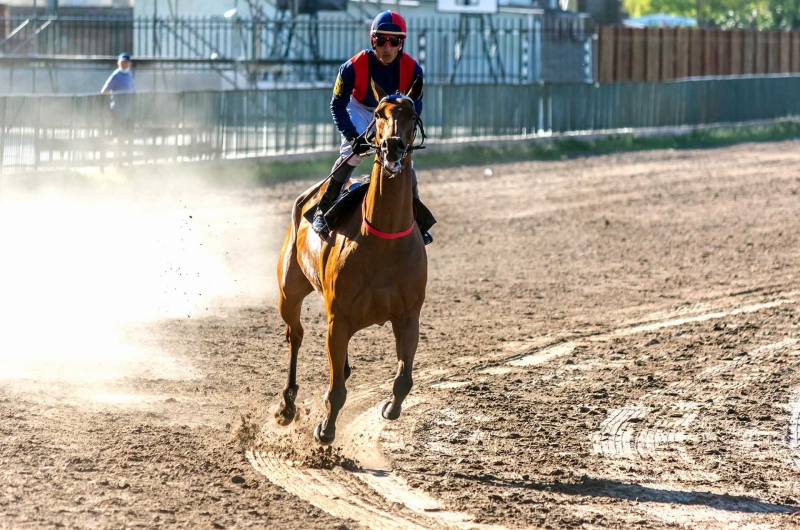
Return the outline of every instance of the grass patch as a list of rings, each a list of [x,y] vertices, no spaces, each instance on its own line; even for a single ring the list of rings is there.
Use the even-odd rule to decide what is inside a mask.
[[[413,156],[420,167],[430,168],[541,160],[561,160],[621,152],[661,149],[691,149],[720,147],[747,142],[769,142],[800,138],[800,122],[787,121],[768,125],[716,128],[694,131],[684,135],[640,137],[629,134],[586,140],[575,138],[536,139],[528,142],[518,142],[503,146],[469,146],[449,151],[420,151]],[[309,161],[277,162],[253,162],[251,170],[259,184],[264,184],[312,177],[321,179],[328,174],[335,159],[333,154],[329,159]]]
[[[332,154],[328,159],[296,161],[290,162],[253,162],[253,172],[256,178],[259,183],[273,183],[306,178],[314,175],[317,179],[321,179],[329,174],[336,159],[336,155]]]

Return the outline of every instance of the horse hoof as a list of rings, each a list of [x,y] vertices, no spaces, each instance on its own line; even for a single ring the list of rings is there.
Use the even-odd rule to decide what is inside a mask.
[[[282,404],[276,412],[275,415],[276,422],[280,425],[283,426],[289,425],[293,420],[295,416],[296,412],[296,408],[293,406],[288,408],[286,405]]]
[[[322,431],[322,424],[318,424],[315,428],[313,432],[313,436],[315,440],[322,445],[330,445],[334,440],[335,436],[326,436]]]
[[[399,418],[401,411],[401,407],[397,406],[396,410],[392,408],[392,404],[391,400],[385,400],[379,405],[379,409],[383,418],[389,420],[395,420]]]

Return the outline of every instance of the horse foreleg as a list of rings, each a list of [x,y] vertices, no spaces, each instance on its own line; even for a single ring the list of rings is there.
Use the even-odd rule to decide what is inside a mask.
[[[396,420],[400,415],[403,402],[410,392],[413,385],[412,369],[419,338],[419,313],[405,315],[402,319],[392,321],[393,332],[395,336],[398,361],[398,368],[393,387],[393,396],[391,400],[381,404],[381,414],[385,419]]]
[[[326,344],[329,366],[329,387],[325,395],[325,403],[327,414],[326,418],[314,429],[314,438],[320,443],[326,445],[332,443],[335,438],[336,424],[336,419],[346,400],[347,391],[345,384],[345,367],[347,362],[348,346],[350,336],[348,330],[342,325],[331,319],[328,326]]]
[[[289,348],[287,382],[283,392],[283,400],[275,414],[276,420],[280,425],[287,425],[292,422],[296,413],[295,401],[299,387],[296,382],[298,353],[303,341],[304,331],[300,321],[302,302],[309,293],[314,290],[300,270],[298,265],[285,270],[279,269],[279,277],[282,281],[278,305],[279,312],[286,325],[285,335]],[[296,259],[288,262],[296,263]]]

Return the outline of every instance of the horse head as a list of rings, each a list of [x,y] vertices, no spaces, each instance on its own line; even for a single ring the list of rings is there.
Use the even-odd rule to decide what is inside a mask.
[[[372,89],[379,103],[374,113],[376,132],[377,153],[384,169],[391,177],[397,174],[403,169],[405,159],[411,152],[418,121],[418,117],[414,105],[413,92],[416,84],[412,84],[407,94],[398,94],[386,95],[380,87],[371,80]]]

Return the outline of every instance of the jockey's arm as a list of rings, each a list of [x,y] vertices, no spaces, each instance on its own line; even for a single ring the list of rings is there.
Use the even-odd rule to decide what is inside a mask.
[[[349,61],[340,67],[333,93],[333,95],[330,106],[334,122],[340,133],[348,140],[359,134],[352,122],[347,109],[351,94],[353,90],[355,82],[355,70]]]
[[[418,116],[421,116],[423,105],[423,71],[420,65],[416,63],[413,78],[419,77],[420,89],[418,98],[414,102],[414,106]]]

